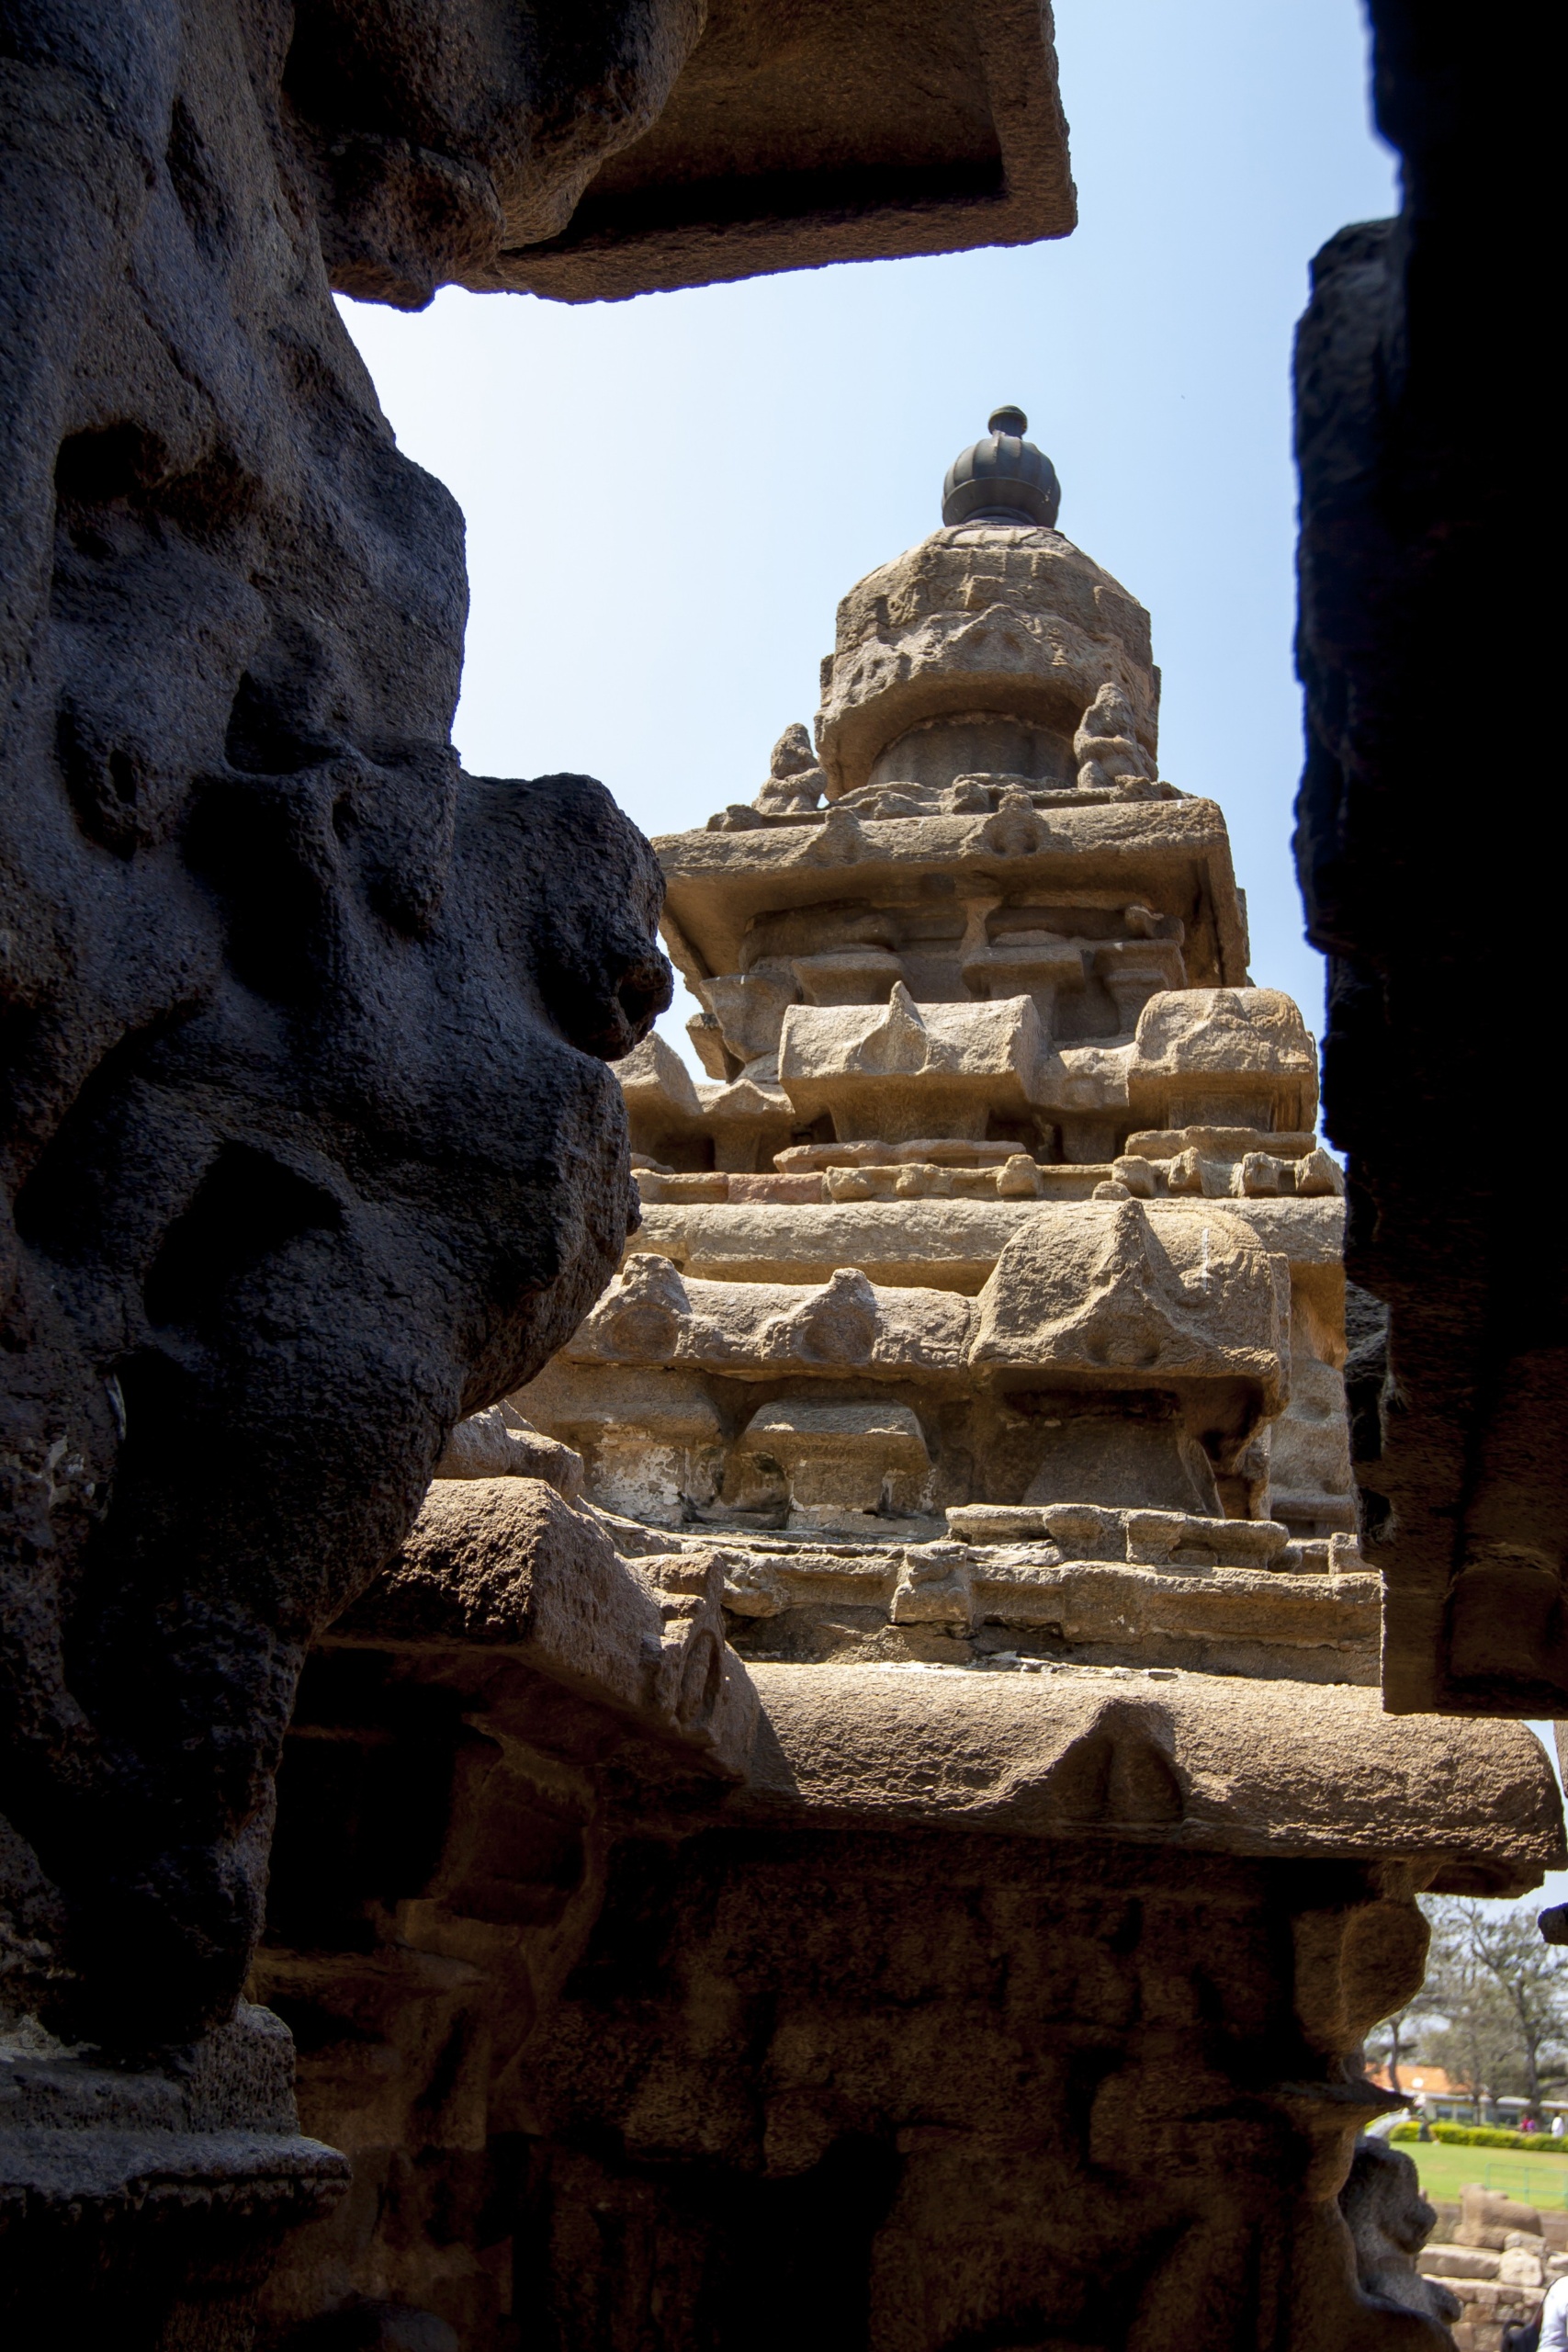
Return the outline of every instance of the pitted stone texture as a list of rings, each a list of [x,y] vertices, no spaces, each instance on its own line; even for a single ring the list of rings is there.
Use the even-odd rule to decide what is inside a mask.
[[[1568,1329],[1562,1220],[1527,1212],[1507,1151],[1434,1148],[1460,1102],[1532,1102],[1557,1035],[1553,927],[1522,922],[1507,960],[1517,1017],[1498,1022],[1461,929],[1431,921],[1438,906],[1502,904],[1516,888],[1522,852],[1556,836],[1557,799],[1540,764],[1525,760],[1507,805],[1459,830],[1427,824],[1425,811],[1469,791],[1471,745],[1451,722],[1451,650],[1520,560],[1522,525],[1548,424],[1546,387],[1530,370],[1498,368],[1470,330],[1476,290],[1512,229],[1505,158],[1538,141],[1549,101],[1492,51],[1461,72],[1442,20],[1414,0],[1373,0],[1371,93],[1380,130],[1401,156],[1401,216],[1345,227],[1317,254],[1297,340],[1295,440],[1301,471],[1298,650],[1307,740],[1294,842],[1310,938],[1329,957],[1324,1089],[1329,1135],[1347,1155],[1353,1199],[1350,1275],[1388,1307],[1391,1411],[1359,1454],[1359,1475],[1385,1536],[1384,1674],[1391,1706],[1552,1718],[1568,1713],[1564,1528],[1568,1526]],[[1510,630],[1509,677],[1546,676],[1557,658],[1560,627],[1550,602],[1527,601]]]
[[[952,1371],[966,1364],[974,1314],[967,1302],[949,1293],[904,1289],[878,1292],[857,1269],[839,1268],[818,1292],[756,1283],[719,1283],[683,1281],[668,1258],[637,1252],[557,1360],[574,1364],[696,1363],[739,1372],[863,1365],[897,1370]]]
[[[777,1169],[858,1158],[908,1159],[917,1139],[981,1151],[998,1125],[1011,1133],[1022,1157],[1061,1164],[1049,1147],[1059,1126],[1068,1164],[1111,1164],[1105,1178],[1145,1198],[1157,1192],[1310,1196],[1343,1189],[1337,1169],[1311,1133],[1316,1109],[1314,1047],[1294,1005],[1276,990],[1167,989],[1182,972],[1175,942],[1156,967],[1145,948],[1120,939],[1093,950],[1041,929],[1007,931],[964,953],[953,925],[954,951],[838,950],[793,960],[786,974],[773,958],[741,975],[702,984],[725,1056],[747,1070],[739,1084],[696,1086],[660,1039],[642,1046],[626,1078],[626,1101],[639,1163],[654,1180],[700,1173],[761,1173],[765,1150]],[[1092,964],[1118,1005],[1102,1039],[1064,1039],[1058,998],[1065,985],[1081,1007]],[[961,978],[976,995],[916,1001],[903,977],[907,967],[937,989]],[[813,1136],[829,1126],[833,1145],[776,1147],[779,1132]],[[970,902],[970,930],[984,923],[986,901]],[[815,967],[835,965],[834,993]],[[721,1185],[713,1197],[740,1197]]]
[[[729,1461],[728,1481],[739,1504],[773,1501],[782,1492],[788,1495],[785,1526],[795,1530],[849,1530],[886,1537],[889,1522],[911,1519],[930,1505],[931,1460],[919,1418],[909,1406],[889,1402],[836,1404],[799,1400],[761,1407],[744,1429]]]
[[[1179,1547],[1189,1557],[1138,1561],[1130,1529],[1125,1567],[1081,1556],[1092,1547],[1066,1536],[1058,1544],[975,1549],[969,1561],[933,1577],[912,1548],[890,1609],[895,1624],[938,1621],[967,1633],[985,1625],[1005,1625],[1015,1637],[1034,1631],[1046,1634],[1057,1657],[1100,1663],[1132,1655],[1185,1668],[1362,1685],[1373,1680],[1378,1583],[1357,1558],[1292,1569],[1282,1557],[1268,1567],[1223,1559],[1224,1539]],[[1173,1514],[1127,1513],[1135,1525],[1158,1518],[1190,1527],[1213,1525]],[[1222,1555],[1204,1564],[1205,1549]],[[1223,1521],[1222,1528],[1257,1523]]]
[[[1289,1304],[1288,1266],[1258,1250],[1249,1228],[1218,1212],[1202,1220],[1127,1200],[1038,1209],[1004,1251],[981,1297],[972,1360],[977,1365],[1056,1365],[1092,1374],[1145,1375],[1151,1383],[1208,1378],[1255,1383],[1269,1413],[1284,1402]]]
[[[850,1200],[828,1205],[705,1202],[650,1205],[631,1248],[633,1252],[659,1252],[698,1279],[824,1282],[839,1263],[857,1264],[877,1283],[956,1289],[973,1295],[982,1288],[1006,1246],[1038,1209],[1035,1200]],[[1287,1257],[1294,1276],[1319,1280],[1334,1289],[1342,1310],[1341,1248],[1345,1205],[1337,1197],[1292,1201],[1227,1196],[1224,1214],[1247,1227],[1259,1248]],[[1209,1209],[1206,1199],[1182,1197],[1172,1204],[1201,1221]],[[1077,1197],[1088,1197],[1100,1175],[1093,1169]]]
[[[468,4],[405,33],[403,52],[345,37],[341,19],[325,9],[306,15],[288,62],[295,129],[323,224],[323,244],[335,287],[359,297],[420,309],[443,281],[491,284],[506,250],[552,239],[568,224],[584,186],[611,157],[652,128],[702,29],[705,12],[698,0],[635,0],[567,33],[546,17],[525,40],[507,19]]]
[[[684,1064],[660,1036],[653,1033],[643,1039],[626,1056],[617,1072],[635,1138],[645,1151],[652,1148],[652,1140],[643,1141],[649,1115],[659,1124],[701,1121],[703,1106]]]
[[[317,1660],[285,1778],[275,1931],[260,1977],[306,2036],[305,2113],[353,2150],[356,2186],[337,2217],[302,2236],[267,2300],[279,2323],[318,2312],[328,2278],[434,2309],[482,2352],[505,2341],[493,2278],[499,2263],[583,2352],[637,2340],[643,2238],[609,2270],[569,2257],[578,2214],[621,2212],[623,2138],[682,2342],[687,2296],[719,2292],[729,2202],[705,2183],[748,2163],[736,2119],[767,2132],[763,2181],[807,2178],[848,2129],[896,2147],[907,2194],[924,2193],[932,2109],[970,2183],[1003,2111],[1031,2119],[1008,2164],[1061,2163],[1035,2147],[1060,2099],[1024,2100],[987,2058],[993,2026],[1069,2071],[1081,2024],[1099,2017],[1090,2160],[1073,2230],[1101,2227],[1148,2229],[1174,2153],[1235,2225],[1240,2185],[1265,2163],[1273,2215],[1287,2179],[1332,2202],[1349,2136],[1378,2104],[1338,2080],[1343,2052],[1419,1972],[1421,1925],[1407,1891],[1427,1883],[1507,1890],[1560,1857],[1548,1767],[1524,1732],[1387,1723],[1369,1695],[1283,1688],[1258,1706],[1256,1686],[1207,1676],[762,1668],[748,1788],[693,1808],[704,1765],[672,1726],[649,1743],[622,1690],[632,1658],[612,1630],[583,1634],[627,1567],[558,1498],[509,1479],[439,1486],[407,1564],[363,1602]],[[1013,2267],[1038,2238],[988,2195],[964,2223],[999,2314],[1014,2309]],[[690,1539],[639,1568],[655,1590],[706,1607],[713,1574],[742,1564]],[[1184,2026],[1208,1968],[1223,1977],[1236,2075]],[[1320,2297],[1350,2270],[1332,2235],[1301,2252],[1302,2292]],[[519,2129],[532,2143],[526,2214],[491,2191]],[[947,2342],[948,2306],[897,2288],[897,2307],[931,2352]],[[422,1788],[447,1792],[434,1822],[398,1804],[397,1756],[423,1758]],[[1003,2019],[969,1974],[970,1948],[1010,1954]],[[1118,1521],[1122,1542],[1190,1551],[1202,1529]],[[1218,1521],[1211,1548],[1260,1542],[1278,1559],[1284,1531]],[[665,2165],[705,2165],[703,2198],[669,2206]],[[1168,2232],[1138,2256],[1168,2310],[1181,2278],[1160,2269]],[[660,1817],[655,1755],[675,1774],[691,1756],[677,1812]],[[1433,1838],[1427,1792],[1438,1780],[1465,1820]],[[706,1955],[723,1945],[728,2008],[709,2017]],[[470,2216],[457,2249],[431,2258],[431,2232],[456,2211]],[[1353,2340],[1354,2301],[1299,2343]],[[840,2051],[825,2109],[816,2052],[827,2032]],[[1143,1999],[1108,2009],[1112,1977],[1136,1968]],[[1041,1952],[1077,1988],[1066,2012],[1036,1964]],[[637,1754],[632,1820],[610,1804]],[[760,2002],[775,2025],[760,2043],[749,2018]],[[953,2007],[932,2014],[938,1971]]]
[[[760,812],[772,816],[799,816],[816,808],[822,797],[826,777],[818,763],[807,729],[797,721],[786,729],[773,747],[768,776],[752,804]]]
[[[1158,994],[1150,999],[1140,1014],[1128,1080],[1133,1108],[1151,1125],[1174,1127],[1198,1124],[1294,1130],[1313,1127],[1317,1107],[1315,1046],[1294,1002],[1277,989],[1226,989]]]
[[[198,2344],[219,2352],[250,2344],[255,2293],[285,2234],[330,2212],[349,2187],[349,2165],[344,2154],[300,2132],[295,2103],[293,2041],[278,2017],[243,2002],[232,2018],[154,2068],[114,2068],[56,2041],[32,2022],[0,2037],[0,2319],[17,2343]]]
[[[886,1664],[920,1662],[1027,1675],[1051,1674],[1078,1664],[1114,1667],[1133,1658],[1161,1672],[1241,1675],[1365,1686],[1376,1683],[1379,1585],[1349,1537],[1299,1540],[1280,1524],[1207,1519],[1179,1512],[1059,1505],[1043,1508],[975,1506],[948,1513],[952,1540],[896,1541],[899,1531],[882,1518],[879,1544],[843,1540],[874,1524],[844,1517],[815,1544],[800,1531],[772,1537],[713,1531],[733,1641],[750,1663]]]
[[[543,1479],[570,1503],[581,1491],[582,1467],[581,1457],[536,1430],[509,1405],[504,1402],[459,1421],[433,1473],[436,1480],[521,1476]]]
[[[777,1509],[789,1526],[854,1524],[881,1507],[898,1519],[971,1502],[1124,1504],[1219,1513],[1219,1476],[1261,1494],[1268,1461],[1255,1442],[1288,1396],[1292,1281],[1287,1260],[1259,1250],[1248,1227],[1216,1212],[1198,1220],[1173,1204],[1098,1201],[1040,1209],[1012,1235],[975,1305],[947,1290],[875,1287],[860,1269],[840,1266],[818,1290],[692,1281],[661,1253],[637,1253],[559,1357],[519,1397],[533,1419],[587,1455],[590,1493],[610,1509],[642,1510],[673,1524],[721,1500],[745,1525]],[[829,1498],[799,1485],[755,1438],[757,1386],[771,1405],[865,1415],[850,1520],[831,1522],[816,1515]],[[913,1461],[894,1431],[907,1427],[932,1476],[909,1484]],[[888,1450],[879,1467],[873,1458],[879,1431]]]
[[[859,1201],[808,1206],[775,1202],[649,1211],[640,1250],[594,1318],[521,1400],[559,1439],[599,1454],[618,1417],[641,1432],[631,1452],[651,1473],[650,1446],[698,1442],[685,1471],[667,1451],[657,1517],[711,1503],[724,1479],[718,1456],[738,1431],[739,1405],[713,1382],[856,1377],[912,1383],[907,1401],[941,1414],[939,1504],[1070,1500],[1216,1511],[1215,1475],[1236,1482],[1225,1507],[1285,1517],[1303,1538],[1355,1531],[1341,1370],[1344,1285],[1337,1250],[1342,1211],[1337,1201],[1186,1197],[1000,1202]],[[984,1419],[987,1393],[1005,1411],[1030,1415],[1035,1436],[1020,1453],[1016,1426]],[[958,1398],[974,1424],[965,1454],[952,1414]],[[638,1508],[626,1487],[597,1495],[616,1510]],[[1156,1396],[1186,1399],[1174,1421]]]
[[[1356,2295],[1351,2247],[1334,2210],[1355,2134],[1392,2102],[1345,2070],[1366,2023],[1419,1977],[1424,1929],[1411,1890],[1479,1863],[1491,1884],[1505,1818],[1537,1861],[1556,1856],[1542,1803],[1545,1761],[1522,1732],[1444,1731],[1436,1747],[1382,1724],[1371,1695],[1311,1735],[1304,1704],[1249,1749],[1245,1690],[1206,1678],[1067,1674],[1054,1741],[1017,1736],[992,1702],[1029,1686],[1016,1675],[765,1671],[783,1695],[756,1742],[762,1788],[668,1806],[643,1778],[630,1815],[552,1716],[485,1652],[336,1650],[315,1660],[283,1778],[278,1922],[260,1967],[301,2029],[304,2112],[354,2149],[356,2187],[334,2220],[301,2239],[267,2300],[275,2327],[321,2310],[324,2280],[437,2310],[475,2352],[505,2346],[504,2283],[515,2280],[569,2352],[637,2352],[657,2288],[660,2333],[682,2347],[746,2340],[759,2240],[775,2229],[769,2290],[794,2325],[834,2285],[836,2312],[922,2352],[943,2352],[977,2313],[999,2341],[1048,2316],[1072,2343],[1111,2292],[1170,2323],[1151,2345],[1201,2344],[1215,2291],[1244,2311],[1262,2260],[1293,2283],[1269,2317],[1287,2352],[1431,2340]],[[1454,1761],[1472,1819],[1457,1850],[1419,1844],[1425,1776]],[[863,1820],[820,1804],[825,1747],[875,1749]],[[1335,1851],[1328,1821],[1310,1815],[1319,1766],[1335,1759],[1323,1815],[1355,1779],[1357,1848]],[[391,1765],[423,1753],[442,1801],[411,1823]],[[1242,1853],[1190,1837],[1185,1809],[1204,1804]],[[926,1703],[888,1713],[876,1686],[920,1686]],[[1393,1857],[1362,1817],[1391,1808]],[[526,2185],[506,2169],[526,2139]]]
[[[1345,1382],[1341,1371],[1298,1348],[1292,1350],[1290,1401],[1269,1432],[1270,1509],[1295,1521],[1314,1522],[1314,1532],[1355,1532],[1359,1521],[1351,1465]]]
[[[1431,2324],[1362,2295],[1337,2200],[1354,2138],[1389,2100],[1341,2073],[1348,2029],[1384,1984],[1410,1983],[1409,1902],[1385,1900],[1354,1864],[1300,1868],[1142,1848],[863,1828],[808,1833],[781,1822],[765,1830],[721,1827],[677,1849],[631,1838],[615,1854],[600,1926],[525,2067],[542,2127],[533,2178],[538,2299],[562,2352],[637,2352],[653,2292],[670,2341],[705,2348],[752,2339],[758,2245],[769,2245],[768,2300],[780,2344],[806,2340],[826,2293],[843,2342],[941,2352],[967,2341],[1010,2346],[1135,2343],[1156,2352],[1223,2343],[1251,2328],[1260,2274],[1271,2280],[1267,2325],[1280,2352],[1436,2352]],[[1296,2016],[1289,1955],[1296,1925],[1319,1911],[1335,1914],[1331,1948],[1353,1990],[1319,2042]],[[586,2271],[581,2250],[613,2229],[619,2257],[612,2280]]]
[[[1212,800],[1182,798],[1145,804],[1031,807],[1026,822],[1005,824],[985,810],[881,818],[836,806],[823,821],[728,833],[700,831],[659,837],[655,844],[669,888],[663,933],[671,954],[700,998],[707,979],[748,969],[757,944],[748,932],[757,919],[800,909],[816,926],[820,903],[836,904],[841,922],[890,927],[895,946],[912,916],[929,927],[934,897],[973,898],[1021,910],[1066,899],[1086,886],[1107,895],[1091,902],[1181,921],[1187,981],[1195,987],[1247,985],[1247,943],[1224,820]],[[965,927],[961,922],[952,935],[956,952]]]
[[[901,979],[895,982],[886,1011],[849,1007],[793,1007],[784,1013],[779,1046],[779,1079],[805,1125],[829,1111],[840,1139],[875,1138],[897,1142],[921,1133],[983,1136],[987,1114],[999,1111],[1027,1117],[1045,1046],[1033,1003],[1027,996],[993,1003],[915,1005]]]
[[[244,0],[151,0],[136,8],[32,6],[6,36],[0,192],[6,399],[0,420],[0,707],[5,708],[6,1192],[4,1804],[64,1904],[51,1996],[76,2029],[132,2047],[186,2038],[231,2009],[261,1918],[274,1762],[309,1641],[374,1575],[406,1531],[453,1422],[526,1377],[573,1328],[619,1256],[631,1210],[619,1096],[599,1060],[634,1046],[669,995],[653,933],[661,887],[646,846],[591,780],[465,778],[450,744],[466,602],[460,516],[446,492],[398,453],[330,288],[419,303],[516,220],[538,225],[592,163],[650,119],[698,23],[687,0],[637,0],[527,48],[482,9],[407,10],[369,29],[353,11]]]
[[[1135,740],[1136,721],[1130,702],[1119,685],[1110,683],[1101,686],[1086,711],[1073,740],[1077,786],[1085,791],[1153,780],[1157,773],[1152,752]]]
[[[1415,2259],[1424,2283],[1434,2292],[1452,2294],[1459,2312],[1453,2334],[1461,2347],[1500,2344],[1509,2324],[1524,2327],[1539,2322],[1546,2290],[1568,2270],[1563,2215],[1538,2209],[1472,2183],[1461,2190],[1461,2218],[1450,2230],[1450,2242],[1428,2242]],[[1449,2206],[1444,2218],[1451,2222],[1456,2209]]]
[[[1342,1170],[1312,1133],[1243,1125],[1201,1124],[1134,1131],[1111,1170],[1111,1179],[1137,1197],[1200,1194],[1207,1198],[1343,1197],[1345,1188]],[[1285,1070],[1283,1094],[1293,1091],[1292,1073]]]
[[[470,284],[518,288],[569,301],[604,300],[855,259],[942,253],[1066,235],[1077,217],[1049,15],[1027,0],[1007,0],[978,19],[946,0],[902,0],[900,6],[785,12],[758,0],[709,0],[703,34],[687,58],[662,117],[630,149],[612,153],[586,186],[560,235],[532,243],[513,235]]]
[[[241,2129],[258,2133],[290,2133],[298,2128],[293,2086],[294,2048],[286,2027],[265,2009],[242,2001],[234,2017],[175,2060],[153,2069],[114,2069],[52,2038],[30,2020],[8,2033],[0,2048],[0,2132],[104,2129],[129,2133],[186,2132]]]

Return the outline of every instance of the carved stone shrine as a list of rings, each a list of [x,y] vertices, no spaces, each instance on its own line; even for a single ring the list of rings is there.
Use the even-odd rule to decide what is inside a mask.
[[[801,727],[782,737],[756,801],[656,845],[667,879],[666,942],[704,1008],[690,1031],[711,1077],[701,1088],[657,1036],[621,1064],[645,1222],[619,1278],[519,1405],[532,1421],[582,1452],[593,1501],[649,1524],[706,1529],[735,1552],[726,1600],[748,1657],[978,1660],[1024,1645],[1032,1663],[1139,1664],[1334,1682],[1376,1681],[1377,1581],[1360,1556],[1347,1430],[1341,1174],[1316,1140],[1316,1048],[1292,1001],[1249,982],[1245,910],[1218,807],[1160,780],[1147,615],[1054,526],[1054,474],[1031,517],[968,503],[976,479],[950,485],[945,527],[858,585],[841,605],[813,756]],[[1031,446],[1005,429],[960,463],[1050,471]]]
[[[844,599],[813,743],[790,727],[755,797],[656,846],[668,882],[665,940],[703,1008],[690,1025],[707,1079],[653,1039],[620,1065],[644,1217],[615,1282],[537,1378],[457,1432],[404,1552],[313,1654],[284,1761],[267,1937],[253,1986],[294,2029],[304,2124],[353,2160],[354,2186],[334,2216],[298,2233],[263,2303],[265,2344],[403,2342],[323,2329],[444,2323],[468,2352],[765,2352],[807,2342],[848,2352],[1441,2346],[1449,2302],[1375,2227],[1376,2163],[1350,2166],[1357,2134],[1394,2103],[1365,2080],[1359,2044],[1421,1981],[1424,1890],[1519,1894],[1562,1859],[1561,1812],[1545,1755],[1524,1727],[1382,1715],[1377,1688],[1378,1578],[1360,1552],[1347,1430],[1347,1318],[1339,1170],[1316,1141],[1316,1050],[1294,1003],[1248,979],[1246,921],[1220,809],[1159,778],[1147,616],[1056,528],[1056,479],[1012,410],[949,473],[942,527]]]

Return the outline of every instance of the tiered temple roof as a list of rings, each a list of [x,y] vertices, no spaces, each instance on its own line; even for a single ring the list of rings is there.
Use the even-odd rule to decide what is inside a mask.
[[[1316,1139],[1316,1048],[1293,1001],[1248,978],[1246,915],[1220,808],[1158,776],[1156,673],[1144,609],[1055,528],[1055,475],[1012,410],[949,473],[943,528],[859,583],[841,603],[814,736],[787,728],[755,798],[656,844],[668,881],[665,938],[702,1010],[688,1026],[706,1080],[655,1037],[621,1066],[645,1220],[614,1287],[519,1405],[534,1423],[581,1451],[598,1505],[651,1526],[706,1531],[728,1550],[730,1621],[746,1656],[1144,1663],[1345,1682],[1376,1679],[1376,1582],[1360,1556],[1347,1433],[1341,1176]]]

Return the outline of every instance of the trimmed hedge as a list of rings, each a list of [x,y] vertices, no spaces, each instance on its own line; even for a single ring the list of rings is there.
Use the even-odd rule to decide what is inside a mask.
[[[1526,2151],[1534,2154],[1568,2154],[1568,2137],[1555,2140],[1549,2132],[1528,2133],[1503,2128],[1461,2125],[1444,2121],[1432,2121],[1428,2127],[1432,2139],[1440,2143]],[[1414,2120],[1405,2120],[1393,2127],[1388,2137],[1393,2141],[1414,2141],[1418,2138],[1419,2125]]]

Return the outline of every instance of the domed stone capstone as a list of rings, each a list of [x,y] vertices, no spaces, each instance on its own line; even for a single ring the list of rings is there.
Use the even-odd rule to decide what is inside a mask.
[[[1027,438],[1028,418],[1021,409],[1008,404],[991,413],[987,435],[955,458],[943,479],[942,523],[950,527],[975,521],[1003,522],[1055,528],[1060,506],[1060,485],[1051,460]]]

